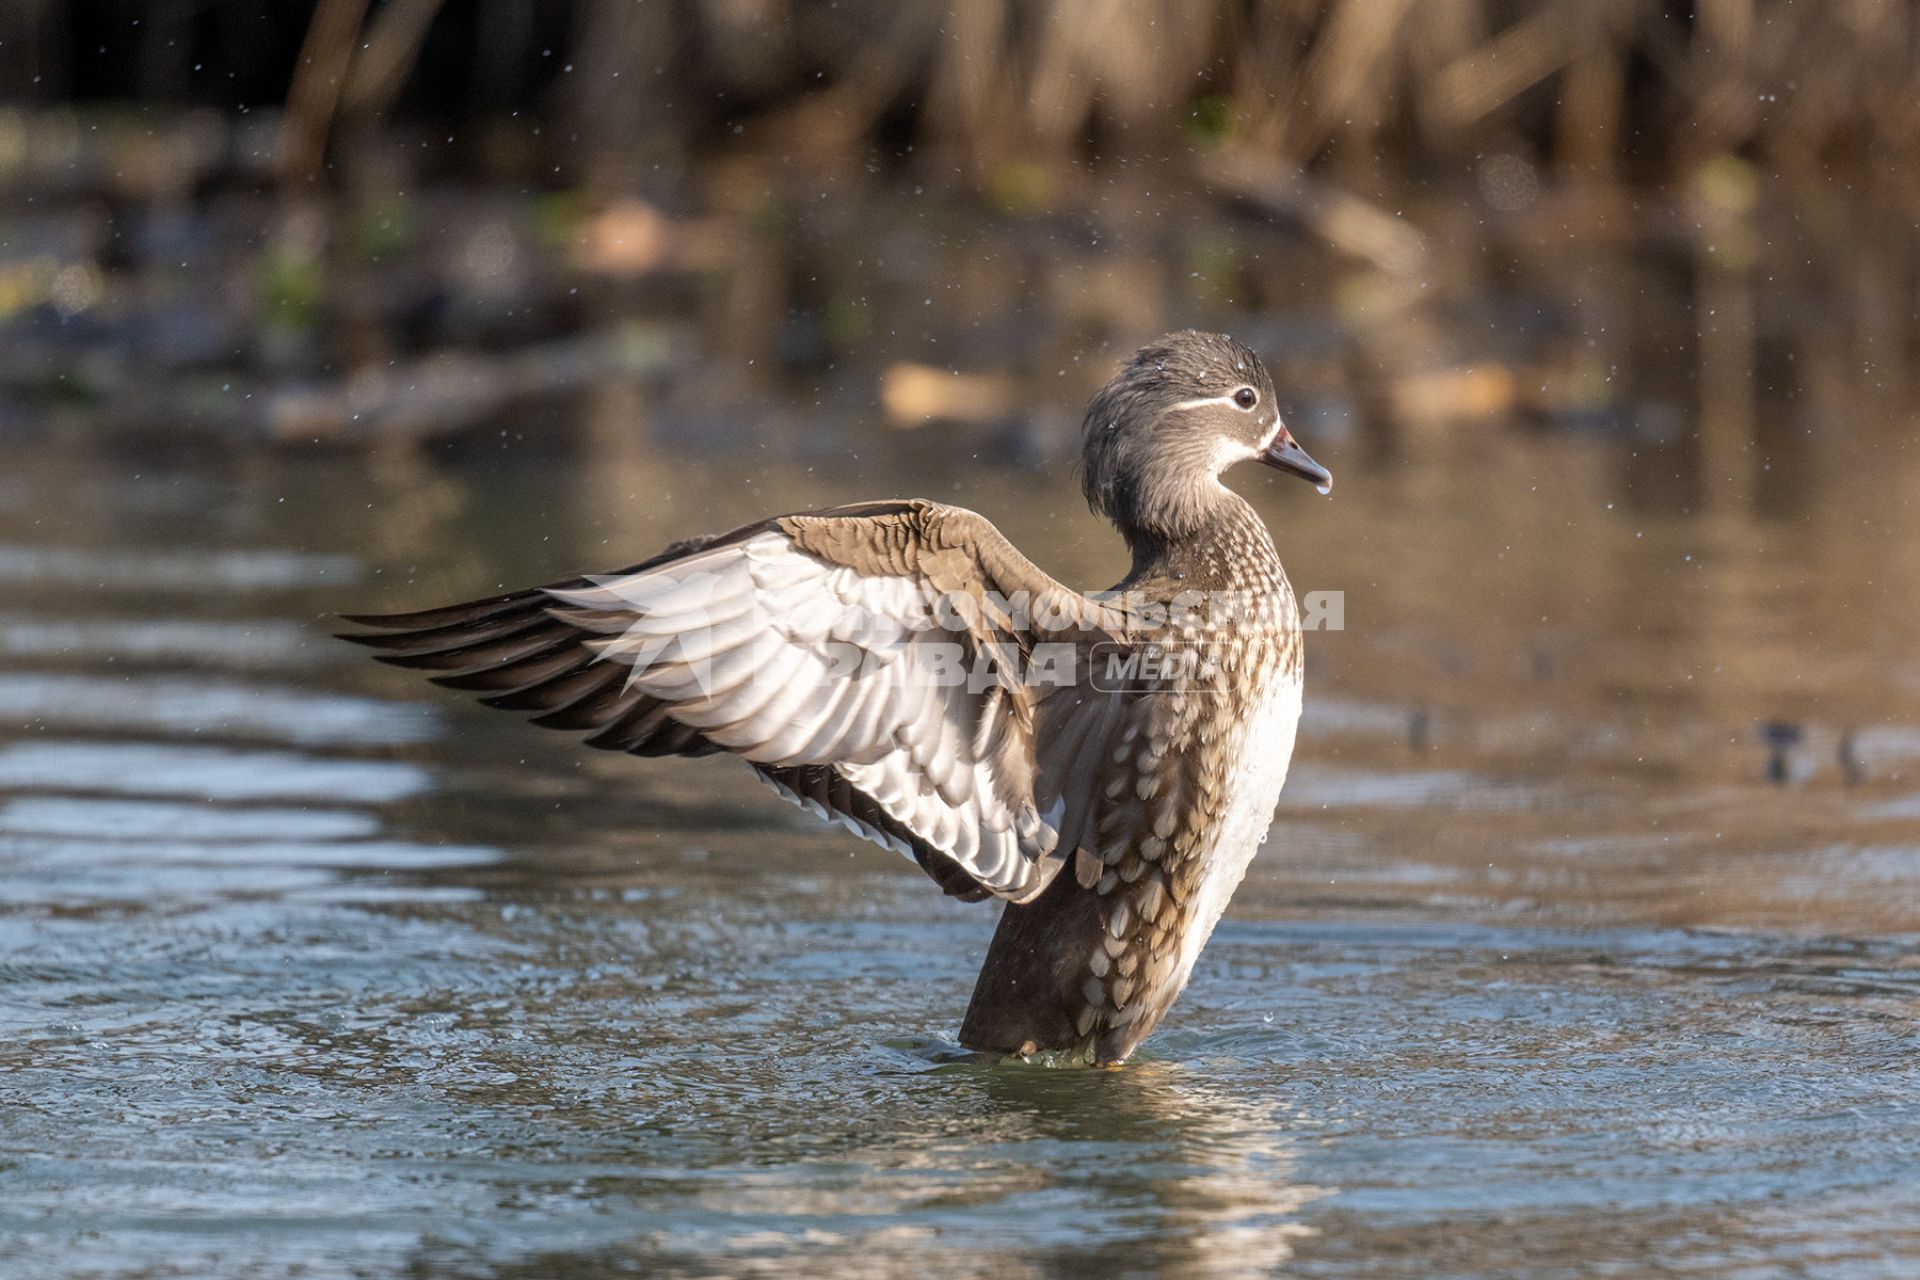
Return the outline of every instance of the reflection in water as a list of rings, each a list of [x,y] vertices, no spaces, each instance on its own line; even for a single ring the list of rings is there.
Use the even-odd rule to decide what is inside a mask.
[[[0,832],[29,835],[77,837],[92,839],[165,838],[204,841],[237,841],[283,839],[347,839],[371,836],[381,828],[376,816],[365,811],[267,808],[221,809],[209,805],[39,796],[0,803]]]
[[[351,584],[359,579],[361,566],[357,557],[262,549],[222,551],[144,548],[130,556],[122,546],[99,550],[57,546],[0,545],[0,582],[143,591],[172,591],[222,594]]]
[[[1298,1209],[1327,1192],[1294,1181],[1292,1140],[1279,1105],[1211,1089],[1186,1067],[1156,1062],[1136,1069],[1102,1074],[1015,1065],[940,1068],[940,1120],[961,1130],[925,1134],[920,1151],[899,1152],[897,1131],[881,1130],[870,1147],[849,1149],[839,1158],[871,1172],[842,1195],[793,1180],[792,1171],[727,1190],[724,1210],[733,1218],[773,1220],[796,1214],[804,1223],[858,1212],[863,1201],[904,1202],[932,1222],[963,1208],[967,1221],[949,1224],[942,1233],[963,1235],[998,1274],[1100,1276],[1127,1273],[1197,1276],[1258,1274],[1290,1258],[1294,1242],[1309,1231],[1297,1221]],[[819,1263],[837,1274],[898,1274],[891,1213],[866,1230],[814,1241]],[[737,1233],[703,1241],[660,1242],[688,1260],[752,1244]]]
[[[310,643],[311,632],[291,620],[264,618],[235,623],[182,619],[124,618],[80,621],[0,615],[0,655],[22,658],[113,659],[176,663],[191,667],[215,663],[223,667],[296,667],[327,660],[327,651]]]
[[[1132,1270],[1167,1276],[1226,1277],[1270,1273],[1292,1257],[1297,1241],[1314,1233],[1298,1220],[1301,1208],[1335,1191],[1299,1180],[1296,1137],[1286,1108],[1279,1100],[1208,1083],[1207,1065],[1148,1060],[1129,1070],[1105,1073],[1007,1068],[984,1073],[979,1082],[1001,1112],[1022,1117],[1033,1136],[1028,1145],[1031,1173],[1054,1199],[1065,1193],[1072,1203],[1062,1208],[1063,1233],[1076,1236],[1038,1263],[1045,1274],[1110,1275]]]
[[[389,803],[422,793],[431,785],[427,769],[402,762],[328,758],[283,751],[244,750],[163,743],[98,742],[37,739],[0,745],[0,787],[24,791],[84,791],[191,797],[203,800],[333,799],[374,804]]]
[[[437,711],[427,706],[309,692],[294,688],[166,675],[150,675],[135,683],[85,674],[0,674],[0,717],[22,723],[193,736],[273,741],[320,746],[382,745],[428,739],[437,731]]]

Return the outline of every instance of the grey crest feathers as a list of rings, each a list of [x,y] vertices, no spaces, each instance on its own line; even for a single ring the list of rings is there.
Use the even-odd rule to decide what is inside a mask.
[[[1230,439],[1252,447],[1274,424],[1274,386],[1262,362],[1250,348],[1226,335],[1186,329],[1166,335],[1138,350],[1111,381],[1093,397],[1083,424],[1082,488],[1091,509],[1112,521],[1132,542],[1137,534],[1149,540],[1170,541],[1193,534],[1218,496],[1215,480],[1221,465],[1223,441]],[[1172,412],[1182,402],[1230,394],[1243,385],[1254,388],[1261,398],[1254,412],[1244,412],[1225,405],[1206,411]]]

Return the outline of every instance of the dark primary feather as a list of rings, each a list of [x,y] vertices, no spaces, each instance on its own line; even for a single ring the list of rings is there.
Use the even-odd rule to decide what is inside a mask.
[[[487,694],[480,701],[495,708],[539,712],[531,722],[551,728],[594,732],[587,745],[639,754],[710,754],[716,749],[665,716],[664,704],[625,687],[626,669],[597,661],[597,654],[583,643],[589,635],[550,616],[551,599],[542,588],[417,613],[394,615],[358,615],[351,619],[363,625],[398,628],[387,633],[343,633],[340,638],[382,650],[377,660],[401,667],[447,673],[432,677],[434,683],[457,690]],[[589,584],[584,577],[553,584],[557,589]]]

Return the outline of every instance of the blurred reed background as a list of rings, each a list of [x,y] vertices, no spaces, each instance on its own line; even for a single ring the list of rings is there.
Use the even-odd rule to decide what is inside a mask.
[[[1920,147],[1920,30],[1908,4],[1709,0],[1689,8],[1614,0],[593,0],[532,6],[497,0],[320,0],[319,4],[18,0],[0,12],[0,422],[21,431],[52,407],[110,427],[287,440],[413,438],[472,430],[586,392],[622,407],[675,402],[701,429],[777,439],[793,413],[742,412],[780,381],[822,413],[973,424],[968,443],[1020,461],[1065,448],[1079,401],[1123,348],[1175,322],[1230,326],[1272,353],[1306,420],[1379,436],[1467,421],[1537,421],[1630,434],[1669,451],[1674,502],[1700,501],[1708,475],[1731,476],[1739,502],[1766,478],[1741,458],[1801,422],[1885,422],[1907,403],[1914,332],[1914,151]]]

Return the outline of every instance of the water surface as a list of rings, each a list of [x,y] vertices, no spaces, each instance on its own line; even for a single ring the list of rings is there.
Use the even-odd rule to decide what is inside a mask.
[[[85,444],[6,451],[0,535],[0,1274],[559,1276],[662,1274],[1329,1276],[1596,1274],[1902,1276],[1920,1266],[1920,626],[1910,594],[1920,550],[1912,455],[1839,458],[1817,480],[1842,500],[1701,510],[1635,501],[1633,448],[1599,438],[1487,432],[1375,454],[1309,441],[1342,478],[1332,501],[1264,473],[1235,480],[1269,515],[1298,588],[1345,590],[1347,631],[1313,635],[1304,740],[1271,838],[1172,1017],[1125,1071],[1060,1071],[972,1060],[952,1043],[993,911],[943,901],[915,868],[781,807],[727,762],[634,762],[463,704],[328,639],[332,612],[426,605],[631,561],[673,537],[785,509],[912,491],[973,503],[1068,581],[1102,587],[1121,570],[1119,548],[1073,500],[1069,475],[930,461],[918,439],[872,439],[830,469],[782,455],[527,448],[410,459],[286,455],[165,461]],[[1796,740],[1773,757],[1762,726],[1778,720]]]

